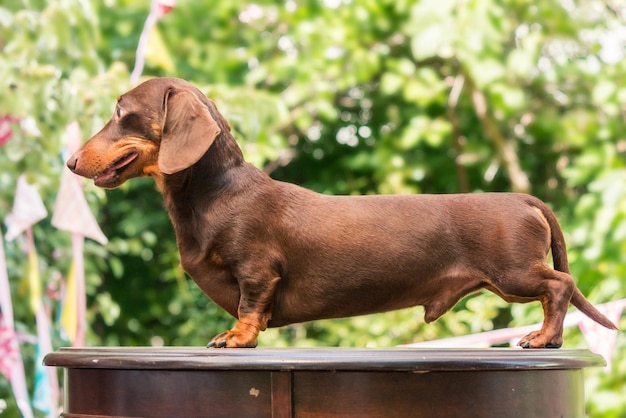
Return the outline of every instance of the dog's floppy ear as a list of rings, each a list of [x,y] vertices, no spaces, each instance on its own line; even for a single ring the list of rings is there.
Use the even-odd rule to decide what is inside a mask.
[[[209,112],[207,107],[192,91],[183,89],[169,89],[164,99],[164,119],[158,161],[159,169],[166,174],[172,174],[185,169],[193,165],[204,155],[221,131],[218,125]]]

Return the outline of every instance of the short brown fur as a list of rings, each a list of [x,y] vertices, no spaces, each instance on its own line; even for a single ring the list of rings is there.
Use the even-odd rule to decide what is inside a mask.
[[[529,195],[501,193],[446,195],[329,196],[274,180],[245,161],[227,123],[210,100],[187,82],[175,78],[160,78],[147,81],[120,97],[113,119],[68,160],[68,166],[77,174],[90,178],[100,187],[115,188],[130,178],[147,175],[155,177],[175,229],[183,268],[209,297],[238,320],[233,328],[217,336],[208,345],[212,347],[255,347],[259,332],[269,327],[314,320],[372,313],[423,305],[427,323],[437,319],[468,294],[486,288],[509,302],[541,301],[545,315],[543,327],[520,340],[521,347],[561,347],[563,322],[570,302],[603,326],[616,330],[615,325],[593,307],[577,288],[569,272],[564,238],[554,214],[542,201]],[[553,252],[554,270],[545,262],[549,250]]]

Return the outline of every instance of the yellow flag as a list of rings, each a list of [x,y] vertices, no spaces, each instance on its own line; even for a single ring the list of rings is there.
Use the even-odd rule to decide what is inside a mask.
[[[29,263],[28,278],[28,284],[30,292],[29,291],[30,295],[29,299],[31,308],[33,313],[37,313],[40,307],[41,303],[42,292],[39,272],[38,263],[38,259],[37,254],[33,246],[29,251],[28,258]]]
[[[60,319],[61,325],[66,332],[71,343],[73,343],[76,336],[78,320],[77,319],[77,303],[76,280],[75,268],[74,261],[72,261],[68,274],[65,292],[65,296]]]
[[[155,25],[152,30],[148,39],[145,55],[146,62],[161,68],[166,72],[170,73],[174,73],[176,70],[175,64],[158,27]]]

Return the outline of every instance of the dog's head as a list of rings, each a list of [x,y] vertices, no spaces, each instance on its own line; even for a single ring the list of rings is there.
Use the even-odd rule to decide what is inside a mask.
[[[93,179],[97,186],[108,188],[118,187],[130,178],[144,176],[154,176],[158,180],[164,174],[172,174],[188,168],[200,160],[223,129],[228,129],[227,123],[223,122],[221,127],[212,116],[209,107],[219,116],[213,104],[200,91],[184,80],[173,78],[156,78],[147,81],[119,97],[113,116],[105,126],[68,159],[67,165],[76,174]]]

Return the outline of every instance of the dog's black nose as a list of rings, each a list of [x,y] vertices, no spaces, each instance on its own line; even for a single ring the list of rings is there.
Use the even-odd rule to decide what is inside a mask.
[[[76,156],[72,155],[67,161],[66,164],[69,169],[74,172],[75,170],[77,165],[78,159]]]

